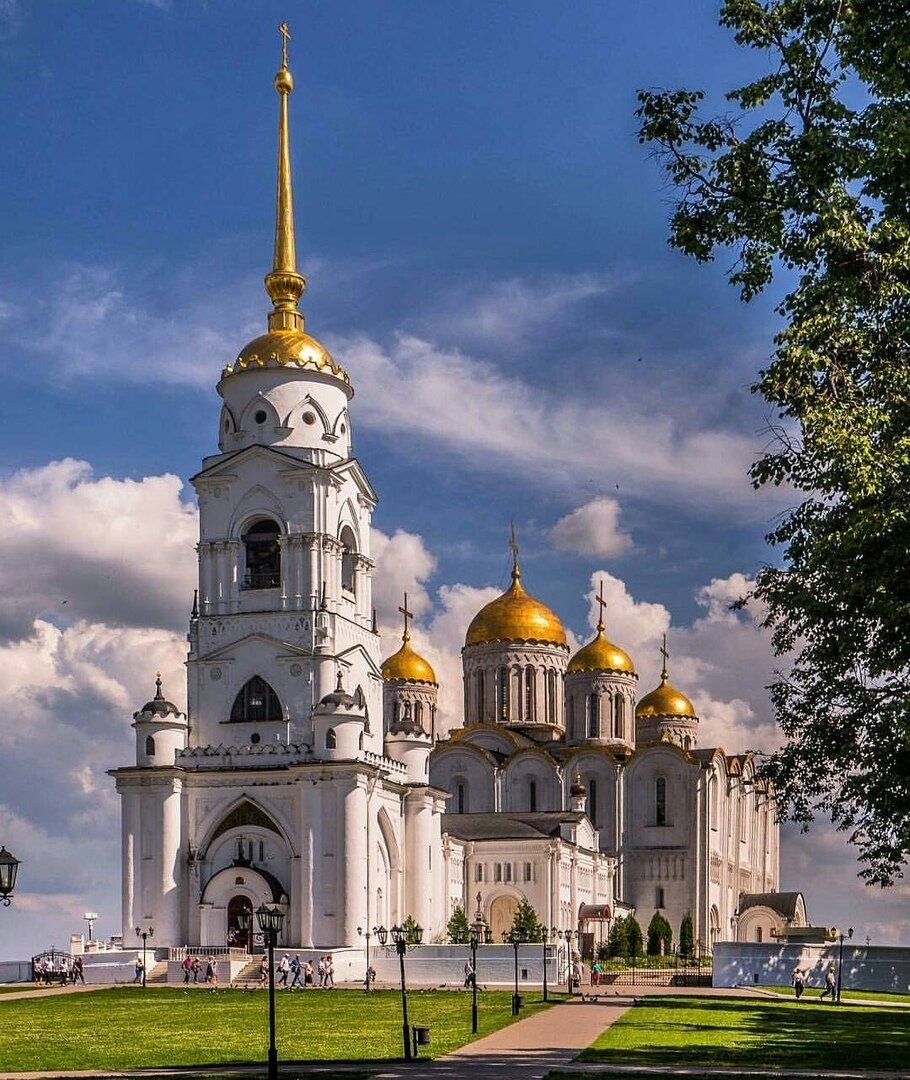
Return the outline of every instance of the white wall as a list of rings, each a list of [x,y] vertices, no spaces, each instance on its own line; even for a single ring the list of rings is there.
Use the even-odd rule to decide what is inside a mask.
[[[798,967],[808,974],[808,987],[822,989],[826,971],[838,962],[838,944],[816,945],[734,942],[718,942],[714,949],[713,985],[726,987],[740,985],[789,985],[794,968]],[[842,984],[844,989],[859,989],[910,993],[910,947],[870,946],[845,944],[843,950]]]

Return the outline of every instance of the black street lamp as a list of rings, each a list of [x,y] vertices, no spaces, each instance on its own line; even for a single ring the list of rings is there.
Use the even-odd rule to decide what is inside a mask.
[[[142,977],[141,984],[143,989],[146,988],[147,970],[146,956],[147,954],[147,939],[153,936],[154,932],[153,927],[149,926],[148,930],[144,930],[140,927],[135,928],[136,935],[142,939]]]
[[[4,846],[0,850],[0,902],[5,906],[10,906],[12,894],[15,888],[18,870],[20,863]]]
[[[365,937],[366,947],[365,992],[369,992],[371,988],[370,944],[371,936],[376,935],[378,931],[378,927],[373,927],[372,933],[368,927],[365,931],[362,927],[357,927],[357,934]]]
[[[566,942],[567,954],[567,964],[566,973],[567,991],[571,996],[574,992],[574,980],[573,976],[574,968],[574,961],[572,947],[572,942],[575,935],[571,929],[566,929],[563,933]]]
[[[491,945],[493,938],[492,930],[486,924],[483,914],[481,893],[479,891],[476,896],[477,904],[474,921],[470,928],[469,944],[471,949],[472,987],[472,1034],[476,1034],[478,1030],[477,989],[477,974],[476,951],[479,944]]]
[[[557,928],[553,927],[548,930],[546,927],[542,927],[543,959],[542,984],[542,995],[544,1003],[548,1001],[547,968],[547,953],[548,941],[556,942],[558,934]]]
[[[512,998],[512,1015],[517,1016],[520,1014],[522,1003],[519,993],[519,948],[521,943],[525,940],[523,935],[518,930],[513,930],[504,935],[504,940],[512,944],[514,951],[514,992]]]
[[[836,1000],[839,1005],[841,1000],[842,976],[843,949],[845,934],[841,931],[839,934],[839,949],[838,964],[837,985]],[[848,939],[852,939],[854,931],[851,926],[847,932]]]
[[[278,1080],[278,1067],[275,1031],[275,992],[274,969],[274,949],[286,915],[279,907],[262,905],[255,911],[260,930],[266,935],[268,950],[269,990],[269,1039],[268,1062],[268,1080]]]
[[[375,930],[381,945],[385,946],[390,933],[399,958],[402,1006],[402,1028],[404,1057],[406,1061],[412,1061],[412,1056],[407,1009],[407,995],[405,965],[405,955],[409,946],[418,946],[422,943],[423,929],[418,925],[414,925],[409,928],[404,926],[394,925],[389,932],[383,925]]]

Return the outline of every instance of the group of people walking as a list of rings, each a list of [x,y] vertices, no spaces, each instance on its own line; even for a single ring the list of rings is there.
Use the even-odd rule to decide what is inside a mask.
[[[827,997],[831,1003],[835,1003],[837,999],[837,980],[834,967],[830,966],[825,975],[825,985],[819,996],[819,1000],[823,1000]],[[794,988],[795,996],[797,1000],[801,998],[808,984],[808,972],[796,967],[791,974],[791,983]]]
[[[40,985],[74,985],[78,982],[85,984],[83,961],[81,956],[77,955],[73,957],[65,956],[49,956],[36,958],[33,963],[34,981]]]
[[[294,954],[292,958],[285,952],[276,965],[276,986],[291,990],[311,988],[317,985],[320,989],[334,988],[334,967],[331,953],[320,957],[314,966],[310,960],[301,960],[299,954]],[[260,967],[260,987],[268,985],[269,973],[268,958],[263,956]]]
[[[187,954],[182,963],[183,979],[184,984],[203,982],[208,985],[217,986],[218,980],[218,965],[216,960],[213,956],[209,956],[203,961],[198,957]]]

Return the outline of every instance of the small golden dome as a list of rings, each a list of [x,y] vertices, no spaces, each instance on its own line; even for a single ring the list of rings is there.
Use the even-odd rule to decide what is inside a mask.
[[[248,369],[279,367],[293,367],[319,370],[336,377],[350,385],[350,379],[347,373],[333,358],[323,345],[310,335],[300,330],[273,330],[256,338],[244,347],[233,364],[226,365],[222,373],[223,378]]]
[[[660,685],[640,700],[636,708],[636,718],[641,719],[655,717],[687,717],[697,719],[697,715],[693,704],[687,696],[672,686],[668,681],[667,672],[663,671]]]
[[[429,663],[411,648],[408,635],[399,650],[383,662],[381,668],[382,676],[385,681],[401,680],[433,684],[437,682],[435,672]]]
[[[567,674],[596,671],[619,671],[635,674],[634,663],[626,652],[605,638],[602,624],[598,624],[598,629],[595,638],[584,646],[570,659],[567,669]]]
[[[520,572],[516,564],[512,572],[512,584],[506,593],[486,605],[473,619],[468,629],[465,642],[466,646],[484,644],[499,641],[537,641],[562,645],[566,644],[565,630],[558,616],[548,607],[527,593],[520,584]]]

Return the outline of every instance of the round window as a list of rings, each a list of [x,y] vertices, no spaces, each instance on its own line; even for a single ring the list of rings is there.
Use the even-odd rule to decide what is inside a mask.
[[[254,745],[258,744],[261,740],[260,733],[255,732],[250,735],[250,744]]]
[[[254,416],[255,422],[258,424],[263,424],[267,418],[267,413],[263,410],[258,410]]]
[[[302,418],[306,424],[311,425],[316,422],[316,415],[311,411],[307,411],[303,413]]]

